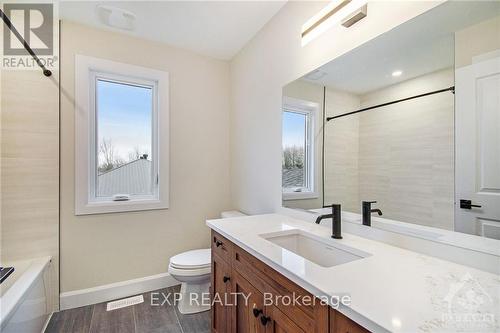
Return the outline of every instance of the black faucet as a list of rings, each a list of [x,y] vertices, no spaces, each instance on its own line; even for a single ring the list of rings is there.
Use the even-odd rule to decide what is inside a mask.
[[[341,232],[341,205],[339,204],[333,204],[330,206],[325,206],[322,208],[327,208],[331,207],[332,209],[332,213],[330,214],[320,215],[316,220],[316,224],[320,223],[322,219],[328,218],[332,218],[332,235],[331,237],[335,239],[342,239]]]
[[[363,225],[370,226],[371,226],[371,213],[376,212],[377,212],[380,217],[382,213],[383,212],[379,209],[371,209],[371,204],[376,203],[376,201],[362,201],[362,221]]]

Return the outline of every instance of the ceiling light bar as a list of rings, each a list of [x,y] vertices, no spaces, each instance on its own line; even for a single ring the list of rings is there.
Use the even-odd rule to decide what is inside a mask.
[[[353,25],[367,16],[367,4],[366,4],[361,7],[357,9],[348,16],[341,21],[342,26],[348,28]]]
[[[309,20],[303,25],[302,38],[303,38],[314,29],[327,20],[336,13],[337,13],[343,8],[353,0],[341,0],[339,1],[334,1],[332,2]]]
[[[343,21],[350,18],[354,12],[359,11],[361,7],[365,6],[369,0],[335,0],[330,3],[324,8],[305,23],[302,27],[302,47],[325,31],[335,25],[339,24]],[[357,16],[355,17],[360,18],[351,24],[353,24],[366,16],[366,9],[363,10],[364,16],[361,17]]]

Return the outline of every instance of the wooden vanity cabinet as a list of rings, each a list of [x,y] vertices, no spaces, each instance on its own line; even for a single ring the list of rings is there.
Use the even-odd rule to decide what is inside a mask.
[[[334,310],[335,309],[330,309],[330,333],[368,333],[369,331],[364,328],[351,320],[339,312]]]
[[[212,231],[212,300],[216,300],[212,307],[212,332],[251,333],[293,333],[297,332],[320,333],[364,333],[368,331],[330,307],[323,304],[304,289],[214,231]],[[315,300],[311,302],[302,302],[295,304],[288,302],[294,298]],[[221,305],[220,299],[227,302]],[[228,295],[226,300],[222,295]],[[272,297],[274,302],[268,300]]]

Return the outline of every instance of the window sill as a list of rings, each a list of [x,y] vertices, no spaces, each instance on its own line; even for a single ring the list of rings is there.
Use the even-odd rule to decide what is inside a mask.
[[[283,200],[287,201],[290,200],[298,200],[315,199],[319,198],[319,197],[318,193],[314,192],[283,192],[282,195]]]
[[[167,203],[161,200],[157,199],[133,199],[135,200],[121,201],[111,201],[91,202],[81,205],[76,204],[75,215],[88,215],[92,214],[115,213],[123,212],[142,211],[148,210],[167,209],[169,208]]]

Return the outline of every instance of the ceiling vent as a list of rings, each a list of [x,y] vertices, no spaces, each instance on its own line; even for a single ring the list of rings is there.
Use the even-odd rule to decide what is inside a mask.
[[[136,16],[132,12],[116,7],[104,5],[97,5],[96,9],[100,22],[108,26],[118,29],[131,31],[135,29],[135,22]]]
[[[315,81],[320,79],[326,76],[327,74],[327,73],[320,70],[315,70],[305,75],[305,79],[310,80],[311,80]]]

